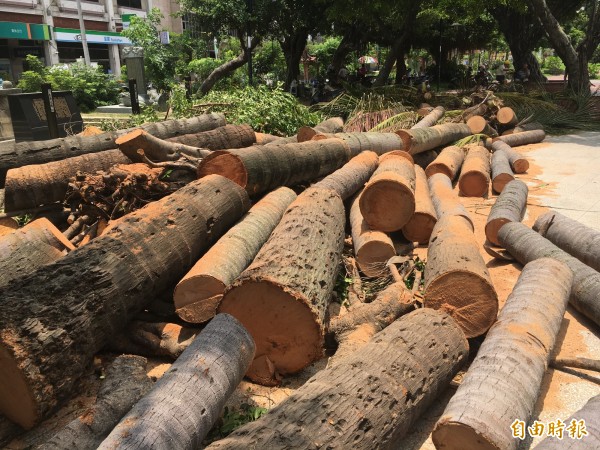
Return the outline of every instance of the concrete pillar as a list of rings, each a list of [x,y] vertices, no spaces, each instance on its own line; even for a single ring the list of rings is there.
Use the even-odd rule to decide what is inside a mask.
[[[121,76],[121,65],[118,45],[108,45],[109,53],[109,62],[111,71],[117,78]],[[116,32],[116,20],[114,7],[113,0],[105,0],[105,6],[109,21],[108,26],[109,31]]]
[[[144,67],[143,48],[139,47],[128,46],[123,49],[123,56],[127,69],[128,79],[136,79],[137,83],[138,94],[143,96],[147,95]]]
[[[51,0],[41,0],[40,2],[42,7],[43,17],[43,24],[48,25],[51,29],[51,40],[43,42],[44,54],[46,65],[51,66],[59,63],[59,57],[57,45],[55,40],[53,39],[54,35],[54,24],[53,19],[50,8]]]

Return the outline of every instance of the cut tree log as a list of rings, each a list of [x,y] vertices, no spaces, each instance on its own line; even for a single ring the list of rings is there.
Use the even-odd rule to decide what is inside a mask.
[[[520,133],[526,131],[538,130],[542,130],[545,128],[540,123],[536,122],[531,122],[529,123],[523,124],[511,129],[507,130],[502,133],[502,136],[508,135],[516,133]]]
[[[256,143],[256,136],[254,130],[248,125],[226,125],[212,130],[172,137],[167,139],[168,142],[183,144],[189,146],[212,150],[218,150],[248,147]]]
[[[310,140],[316,135],[322,133],[339,133],[343,131],[344,121],[341,117],[334,117],[326,120],[322,122],[314,127],[310,127],[306,126],[300,128],[297,133],[297,141],[302,142]]]
[[[93,356],[153,298],[177,282],[207,248],[219,238],[249,207],[248,194],[236,184],[221,176],[212,176],[191,183],[168,196],[122,218],[92,242],[70,253],[58,261],[40,268],[35,272],[0,289],[2,304],[0,311],[0,357],[3,369],[0,373],[0,412],[23,427],[30,428],[78,392],[78,380]]]
[[[488,194],[490,181],[490,154],[487,149],[478,145],[468,145],[467,152],[464,162],[462,166],[458,184],[461,195],[468,197],[483,197]]]
[[[10,233],[19,228],[19,224],[18,223],[14,218],[10,217],[2,217],[4,218],[0,218],[0,237]]]
[[[533,130],[501,136],[494,138],[494,141],[500,141],[504,142],[510,146],[514,147],[537,143],[542,142],[545,138],[545,132],[542,130]]]
[[[230,179],[244,188],[251,195],[266,192],[280,186],[290,186],[309,181],[329,174],[344,165],[350,158],[350,152],[346,143],[338,138],[284,145],[272,144],[225,151],[216,151],[202,160],[198,168],[198,178],[213,174],[218,174]]]
[[[491,163],[492,185],[493,192],[501,194],[506,184],[514,180],[514,174],[511,168],[508,156],[504,151],[499,150],[492,153]]]
[[[485,103],[482,103],[466,109],[463,112],[461,116],[462,120],[466,121],[473,116],[477,115],[481,116],[485,116],[488,111],[488,107]]]
[[[529,164],[528,160],[503,141],[494,141],[491,146],[491,150],[494,152],[499,151],[503,151],[506,155],[509,161],[511,168],[514,173],[519,174],[526,173],[529,168]]]
[[[304,368],[322,355],[324,339],[324,322],[334,285],[344,243],[345,211],[341,198],[333,191],[325,189],[308,188],[292,203],[275,229],[252,263],[226,293],[219,307],[219,312],[226,312],[237,318],[250,332],[257,344],[256,357],[247,375],[252,381],[267,385],[278,384],[281,375],[292,374]]]
[[[360,209],[364,219],[372,230],[388,232],[400,230],[411,218],[415,210],[415,173],[414,164],[402,155],[391,152],[379,157],[379,165],[366,185],[359,201]]]
[[[288,206],[296,199],[296,195],[290,188],[282,187],[268,194],[255,204],[243,218],[233,227],[207,252],[200,259],[176,286],[173,297],[177,315],[185,321],[193,323],[202,323],[208,321],[214,316],[226,289],[248,266],[255,257],[281,219]]]
[[[544,237],[520,222],[514,222],[503,225],[498,234],[499,242],[515,259],[523,265],[540,258],[549,257],[556,259],[568,265],[574,275],[574,280],[571,295],[570,302],[573,307],[598,325],[600,325],[600,304],[598,300],[600,296],[600,273],[580,261],[557,247]]]
[[[443,116],[445,113],[445,108],[442,106],[438,106],[435,108],[412,127],[410,129],[415,129],[434,126]]]
[[[431,237],[428,250],[424,284],[425,307],[443,310],[454,318],[468,338],[480,336],[486,332],[496,320],[498,309],[498,298],[484,261],[480,254],[470,223],[462,216],[445,216],[438,220]]]
[[[240,383],[255,354],[255,345],[249,333],[234,317],[226,314],[219,314],[213,319],[160,379],[149,393],[139,401],[114,429],[98,448],[102,450],[131,449],[197,449],[220,416],[226,401]]]
[[[472,115],[466,122],[470,129],[472,134],[484,134],[490,137],[495,137],[499,135],[496,130],[490,126],[488,122],[484,117],[476,115]]]
[[[558,247],[576,258],[595,270],[600,272],[600,231],[591,228],[584,225],[553,210],[550,211],[538,217],[532,228]]]
[[[559,330],[567,306],[573,275],[571,271],[564,263],[548,258],[542,258],[526,265],[499,315],[497,323],[491,328],[456,392],[435,427],[432,438],[436,448],[449,450],[484,449],[516,450],[520,441],[511,433],[511,425],[516,418],[525,422],[530,420]]]
[[[154,384],[146,374],[147,359],[140,356],[122,355],[116,358],[107,370],[106,377],[98,393],[95,404],[80,416],[68,424],[45,443],[38,448],[42,450],[60,450],[64,449],[85,450],[93,450],[97,448],[121,419],[139,399],[148,393]]]
[[[268,449],[272,450],[296,448],[302,449],[333,448],[360,450],[373,449],[385,450],[399,448],[398,443],[411,429],[416,420],[443,391],[468,357],[468,343],[454,321],[445,314],[428,309],[420,309],[402,317],[377,334],[362,348],[342,359],[332,366],[320,371],[260,420],[244,425],[225,438],[210,445],[207,450],[232,449]]]
[[[418,165],[425,170],[427,166],[433,162],[437,158],[438,154],[435,150],[430,150],[413,155],[412,156],[414,163]]]
[[[422,103],[416,111],[418,116],[424,117],[430,113],[434,110],[434,107],[433,107],[427,103]]]
[[[335,138],[343,140],[347,144],[353,157],[364,151],[373,151],[379,155],[396,150],[403,150],[403,145],[401,139],[394,133],[364,132],[356,132],[352,133],[339,133],[331,134],[319,133],[311,139],[317,141],[319,140]]]
[[[102,152],[83,155],[49,163],[22,167],[9,170],[6,176],[5,187],[5,210],[10,212],[25,209],[30,209],[64,200],[70,178],[75,176],[81,171],[92,173],[102,170],[106,170],[117,164],[128,164],[132,161],[119,150],[110,150]]]
[[[145,161],[138,150],[143,150],[143,154],[149,159],[154,162],[177,161],[182,155],[186,155],[196,158],[202,158],[209,155],[211,151],[206,149],[200,148],[160,139],[152,135],[141,129],[137,129],[117,138],[115,142],[121,152],[126,155],[131,161],[139,163]]]
[[[430,195],[428,181],[424,171],[420,166],[414,166],[416,176],[415,189],[415,211],[413,215],[406,225],[402,229],[403,235],[411,242],[417,242],[420,244],[426,244],[429,240],[434,227],[437,221],[437,215]]]
[[[378,157],[376,153],[369,151],[365,151],[354,157],[340,169],[339,169],[313,185],[313,187],[333,190],[339,194],[344,201],[351,197],[360,189],[364,186],[378,166]]]
[[[350,223],[352,236],[352,240],[357,263],[362,272],[369,277],[375,277],[386,275],[388,271],[386,264],[391,257],[396,256],[396,251],[393,242],[389,236],[383,232],[371,229],[362,216],[359,205],[360,199],[360,194],[357,194],[352,202],[350,212]]]
[[[460,201],[452,186],[451,179],[442,173],[438,173],[428,177],[428,183],[431,197],[435,210],[438,221],[445,216],[463,216],[471,225],[472,230],[474,230],[474,225],[470,215],[464,206]]]
[[[425,171],[427,177],[431,177],[434,173],[442,173],[452,180],[457,176],[464,161],[465,155],[463,148],[456,146],[450,146],[443,149],[442,151],[432,163],[428,165]]]
[[[487,240],[495,245],[499,246],[498,232],[504,224],[511,222],[519,222],[523,219],[526,209],[528,193],[528,188],[526,184],[519,180],[514,180],[507,183],[501,194],[499,195],[491,209],[485,227],[485,232]]]
[[[4,236],[0,237],[0,286],[7,286],[14,281],[32,273],[40,267],[60,259],[68,252],[76,248],[69,241],[48,219],[41,218],[31,222],[24,227]]]
[[[267,144],[278,140],[282,138],[269,134],[255,132],[255,138],[256,144],[261,145],[265,145]]]
[[[447,124],[437,125],[431,127],[412,130],[400,130],[396,133],[402,138],[403,145],[402,149],[408,152],[412,155],[428,150],[443,146],[471,135],[471,129],[465,124],[445,123]]]
[[[508,107],[502,107],[497,111],[496,115],[496,119],[500,125],[511,127],[509,126],[515,126],[519,122],[516,114],[512,108]]]

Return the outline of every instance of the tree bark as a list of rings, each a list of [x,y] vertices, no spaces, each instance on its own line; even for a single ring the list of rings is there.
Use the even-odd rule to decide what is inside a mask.
[[[542,142],[545,138],[545,132],[542,130],[531,130],[526,132],[514,133],[509,135],[505,135],[494,138],[494,142],[501,141],[512,147],[520,146]]]
[[[445,108],[442,106],[438,106],[414,125],[411,129],[425,128],[433,126],[442,118],[445,113]]]
[[[501,194],[497,198],[495,203],[492,207],[485,226],[485,233],[488,241],[495,245],[499,246],[498,232],[504,224],[511,222],[519,222],[523,219],[526,209],[528,193],[528,188],[526,184],[519,180],[514,180],[507,183]]]
[[[489,331],[474,360],[453,397],[435,427],[432,438],[436,447],[451,450],[459,450],[475,448],[493,448],[509,450],[516,450],[520,441],[511,434],[511,425],[515,418],[528,422],[531,417],[558,333],[560,329],[568,301],[573,275],[565,264],[548,258],[529,263],[525,267],[499,315],[497,323]]]
[[[424,152],[413,155],[412,156],[414,163],[418,165],[425,170],[429,164],[430,164],[437,158],[438,154],[435,150],[429,150]]]
[[[341,198],[329,189],[308,188],[292,203],[275,229],[252,263],[226,293],[219,308],[219,312],[226,312],[239,319],[255,339],[257,349],[256,357],[247,375],[254,382],[267,385],[277,384],[281,375],[296,373],[320,357],[323,349],[325,316],[334,286],[344,241],[345,211]]]
[[[355,156],[364,151],[373,151],[379,155],[396,150],[403,150],[403,145],[401,139],[394,133],[364,132],[356,132],[352,133],[319,133],[312,138],[313,141],[335,138],[343,140],[349,147],[352,156]]]
[[[514,174],[511,168],[508,156],[503,150],[498,150],[493,153],[491,160],[492,186],[493,191],[498,194],[502,193],[506,184],[514,180]]]
[[[290,35],[286,36],[285,41],[279,41],[282,50],[286,61],[286,76],[284,90],[289,91],[292,81],[297,80],[300,72],[300,64],[303,52],[306,46],[309,30],[301,27]]]
[[[0,290],[3,306],[0,310],[0,356],[7,370],[0,372],[0,411],[21,426],[30,428],[77,392],[79,378],[94,355],[157,293],[164,291],[182,277],[204,250],[229,228],[249,207],[248,195],[240,187],[223,177],[212,176],[191,183],[170,195],[122,218],[92,242],[70,253],[59,261],[43,267],[31,275]]]
[[[297,141],[302,142],[310,140],[316,135],[322,133],[339,133],[343,131],[344,122],[341,117],[335,117],[327,119],[314,127],[303,126],[299,129],[297,135]]]
[[[458,183],[461,195],[468,197],[483,197],[488,194],[490,181],[490,155],[487,149],[478,145],[471,145],[467,147],[467,153],[461,171]]]
[[[241,381],[254,356],[255,346],[252,338],[244,327],[236,319],[226,314],[219,314],[212,320],[155,385],[151,391],[139,401],[99,446],[99,450],[134,449],[189,449],[200,448],[202,442],[220,415],[226,401]]]
[[[202,148],[195,147],[157,138],[140,129],[137,129],[125,135],[121,136],[116,140],[116,144],[121,152],[126,155],[132,161],[138,163],[146,163],[145,157],[154,162],[177,161],[182,155],[186,155],[196,158],[201,158],[209,155],[212,151]],[[143,149],[143,155],[138,151]]]
[[[543,126],[540,123],[536,122],[528,122],[530,123],[523,124],[516,127],[503,132],[501,136],[511,135],[509,134],[519,133],[527,131],[538,130],[543,130]]]
[[[466,219],[471,225],[473,231],[474,227],[472,219],[454,191],[452,185],[451,179],[442,173],[438,173],[428,177],[428,183],[431,197],[436,213],[438,221],[445,216],[460,216]]]
[[[422,245],[427,244],[429,240],[434,227],[437,221],[437,217],[433,203],[430,195],[427,178],[423,169],[417,165],[414,166],[416,176],[415,187],[415,212],[406,225],[402,229],[403,235],[411,242],[417,242]]]
[[[465,155],[463,148],[455,146],[450,146],[443,149],[442,151],[432,163],[428,165],[425,171],[428,178],[437,173],[441,173],[447,176],[451,180],[453,180],[459,172],[464,161]]]
[[[460,124],[448,123],[441,125],[436,125],[432,127],[416,129],[417,130],[401,130],[397,132],[404,144],[402,149],[408,152],[412,155],[446,145],[453,142],[471,135],[471,129],[465,124]]]
[[[333,366],[319,372],[263,418],[239,428],[226,438],[209,446],[207,450],[238,448],[267,448],[272,450],[294,448],[306,449],[319,448],[378,449],[385,450],[396,448],[418,418],[448,385],[467,358],[468,343],[454,321],[446,315],[429,309],[420,309],[402,317],[374,336],[364,347],[340,360]]]
[[[242,272],[248,267],[281,219],[288,206],[295,200],[296,194],[288,188],[282,187],[268,194],[251,208],[249,212],[216,243],[192,268],[176,286],[173,298],[177,315],[185,321],[193,323],[202,323],[211,319],[215,314],[225,291]]]
[[[492,143],[491,148],[493,152],[500,151],[504,152],[508,159],[512,170],[514,173],[519,174],[526,173],[529,168],[529,164],[528,160],[503,141],[496,141]]]
[[[4,448],[14,439],[25,432],[23,429],[6,418],[0,415],[0,447]]]
[[[339,71],[345,63],[346,57],[357,48],[357,43],[360,26],[352,24],[344,34],[340,43],[334,53],[332,60],[332,64],[336,79]]]
[[[205,148],[211,150],[216,150],[248,147],[256,143],[256,136],[252,128],[248,125],[226,125],[212,130],[169,138],[168,141],[184,144],[195,147]]]
[[[404,57],[406,52],[401,49],[398,53],[396,61],[396,68],[395,85],[401,85],[405,75],[407,75],[407,68]]]

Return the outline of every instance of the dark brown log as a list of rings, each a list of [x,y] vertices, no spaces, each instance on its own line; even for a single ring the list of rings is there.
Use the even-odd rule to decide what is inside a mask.
[[[481,449],[495,449],[516,450],[520,441],[512,435],[511,425],[516,418],[529,423],[558,333],[560,329],[568,301],[573,274],[565,264],[546,257],[526,265],[499,315],[498,320],[488,333],[474,360],[453,397],[435,427],[432,437],[436,447],[450,450]]]
[[[492,188],[494,192],[500,194],[503,190],[506,184],[514,180],[514,174],[511,168],[507,154],[501,150],[497,150],[492,155],[491,162],[492,184]]]
[[[488,106],[484,103],[482,103],[466,109],[465,109],[462,114],[462,119],[466,122],[470,118],[473,116],[477,115],[481,116],[485,116],[488,111]]]
[[[456,146],[450,146],[443,149],[442,151],[432,163],[428,165],[425,171],[427,177],[431,177],[434,173],[442,173],[452,180],[456,177],[460,170],[464,161],[465,155],[463,148]]]
[[[376,153],[369,151],[365,151],[354,157],[340,169],[329,175],[322,180],[314,184],[313,187],[333,190],[339,194],[342,200],[346,200],[354,195],[360,189],[364,186],[378,166],[378,157]]]
[[[140,356],[122,355],[117,357],[109,367],[104,381],[97,396],[96,403],[79,417],[68,424],[60,431],[38,448],[42,450],[60,450],[64,449],[85,450],[92,450],[97,448],[121,419],[137,401],[149,392],[153,383],[146,374],[146,359]]]
[[[402,229],[403,235],[411,242],[417,242],[420,244],[425,244],[428,242],[434,227],[437,221],[437,215],[429,191],[428,181],[424,171],[421,167],[415,165],[416,182],[415,183],[415,212],[409,221]]]
[[[248,147],[256,143],[256,136],[253,129],[248,125],[227,125],[208,131],[204,131],[197,133],[181,135],[176,137],[168,138],[166,141],[183,144],[189,146],[212,150],[218,150]]]
[[[543,126],[540,123],[536,122],[532,122],[524,124],[523,124],[511,129],[507,130],[502,133],[503,136],[526,131],[539,130],[543,130]]]
[[[231,449],[351,449],[357,450],[374,449],[386,450],[400,448],[398,443],[411,429],[413,424],[432,402],[442,393],[467,358],[468,343],[454,321],[446,315],[429,309],[420,309],[402,317],[374,336],[364,347],[340,360],[334,365],[319,372],[261,419],[239,428],[226,438],[209,446],[206,450]]]
[[[570,301],[572,306],[595,323],[600,326],[600,303],[598,299],[600,295],[600,273],[591,268],[557,247],[545,238],[520,222],[514,222],[503,225],[498,234],[498,238],[501,245],[508,250],[513,257],[522,264],[544,257],[551,257],[567,264],[574,274],[574,279]]]
[[[461,171],[458,183],[461,195],[468,197],[483,197],[488,194],[490,181],[490,154],[487,149],[478,145],[468,145],[467,152]]]
[[[314,136],[311,140],[319,140],[335,138],[343,140],[348,146],[353,157],[364,151],[373,151],[379,155],[396,150],[403,150],[403,145],[401,139],[394,133],[364,132],[355,132],[353,133],[343,133],[327,134],[321,133]]]
[[[428,177],[428,183],[430,191],[430,195],[435,209],[438,221],[445,216],[462,216],[471,224],[471,228],[474,230],[472,218],[464,206],[460,201],[452,186],[451,179],[442,173],[438,173]]]
[[[490,137],[494,137],[498,136],[497,131],[491,127],[486,119],[482,116],[474,115],[468,119],[466,123],[469,127],[473,135],[474,134],[484,134]]]
[[[442,106],[438,106],[425,116],[410,129],[415,129],[434,126],[443,116],[445,113],[445,108]]]
[[[545,138],[545,132],[542,130],[532,130],[518,133],[514,133],[509,135],[501,136],[494,138],[494,141],[500,141],[504,142],[510,146],[514,147],[537,143],[542,142]]]
[[[280,145],[275,143],[264,146],[255,146],[242,149],[234,149],[226,151],[216,151],[202,160],[198,168],[198,178],[211,174],[219,174],[234,181],[245,189],[251,195],[266,192],[280,186],[290,186],[309,181],[329,174],[344,165],[350,158],[350,152],[347,145],[341,139],[329,139],[318,141],[310,141],[301,143]]]
[[[432,106],[427,103],[422,103],[419,107],[416,112],[418,116],[424,117],[433,111],[434,109]]]
[[[302,142],[310,140],[316,135],[322,133],[339,133],[343,131],[344,122],[341,117],[334,117],[326,120],[315,126],[315,128],[306,126],[299,129],[297,135],[297,141]]]
[[[538,217],[532,228],[558,247],[576,258],[593,269],[600,272],[600,231],[591,228],[584,225],[553,210],[550,211]]]
[[[529,161],[503,141],[496,141],[492,143],[491,150],[494,152],[499,151],[503,151],[506,155],[509,161],[511,168],[514,173],[519,174],[526,173],[529,167]]]
[[[191,183],[168,196],[122,218],[92,242],[70,253],[57,262],[48,265],[0,290],[3,305],[0,309],[0,356],[4,370],[0,372],[0,411],[9,418],[28,429],[77,392],[79,378],[94,355],[146,305],[154,295],[161,293],[181,278],[203,251],[215,241],[249,208],[249,200],[245,191],[224,177],[212,176]]]
[[[485,333],[495,322],[498,310],[498,299],[483,258],[482,258],[470,224],[463,216],[447,216],[439,219],[431,236],[427,257],[427,265],[425,273],[424,295],[425,299],[424,305],[429,308],[440,309],[453,317],[468,338],[476,337]]]
[[[502,107],[497,111],[496,115],[496,119],[498,123],[504,126],[513,126],[518,123],[518,119],[513,109],[509,107]]]
[[[443,146],[471,135],[471,129],[465,124],[460,124],[448,123],[441,125],[436,125],[432,127],[416,129],[417,130],[401,130],[397,132],[403,143],[402,149],[408,152],[412,155],[428,150]]]
[[[371,229],[388,232],[400,230],[411,218],[415,210],[415,175],[414,164],[402,155],[391,152],[380,157],[378,167],[366,185],[359,201],[360,209],[364,219]]]
[[[226,314],[219,314],[211,321],[155,385],[152,390],[135,405],[98,448],[102,450],[131,449],[189,449],[200,448],[203,440],[219,417],[227,399],[234,391],[242,379],[255,354],[255,345],[249,333],[235,318]]]
[[[193,323],[202,323],[208,321],[214,316],[226,289],[249,265],[255,257],[281,219],[288,206],[296,199],[296,195],[290,188],[282,187],[268,194],[251,208],[249,212],[233,227],[207,252],[200,259],[176,286],[173,297],[177,315],[185,321]]]
[[[19,228],[19,225],[17,221],[11,217],[2,217],[4,218],[0,218],[0,237],[10,233]]]
[[[322,355],[324,338],[324,320],[333,289],[344,240],[345,212],[341,199],[334,191],[309,187],[292,203],[275,229],[252,263],[226,293],[218,311],[228,313],[239,319],[252,335],[256,343],[256,358],[247,374],[252,380],[261,384],[270,385],[278,383],[280,376],[297,372],[305,367]]]
[[[435,150],[430,150],[413,155],[412,156],[414,163],[418,165],[425,170],[427,166],[433,162],[437,158],[438,154]]]
[[[132,162],[146,162],[138,151],[140,149],[144,151],[144,155],[153,162],[177,161],[182,154],[191,156],[195,158],[202,158],[209,155],[212,151],[202,148],[194,147],[176,142],[172,142],[155,137],[141,129],[137,129],[117,138],[115,142],[121,152],[126,155]]]
[[[69,179],[75,176],[79,171],[90,173],[103,170],[107,170],[114,165],[131,163],[130,159],[117,149],[78,156],[44,164],[27,166],[9,170],[6,176],[5,189],[5,211],[14,211],[24,209],[31,209],[38,206],[63,201],[68,187]]]
[[[485,233],[488,241],[495,245],[499,246],[498,236],[498,232],[503,225],[510,222],[519,222],[523,219],[526,209],[528,193],[528,188],[526,184],[519,180],[513,180],[507,184],[491,209],[485,227]]]

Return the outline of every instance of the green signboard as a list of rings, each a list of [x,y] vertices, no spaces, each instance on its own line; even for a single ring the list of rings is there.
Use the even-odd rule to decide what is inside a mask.
[[[50,36],[49,25],[33,24],[14,22],[0,22],[0,38],[9,39],[40,40],[49,40]]]

